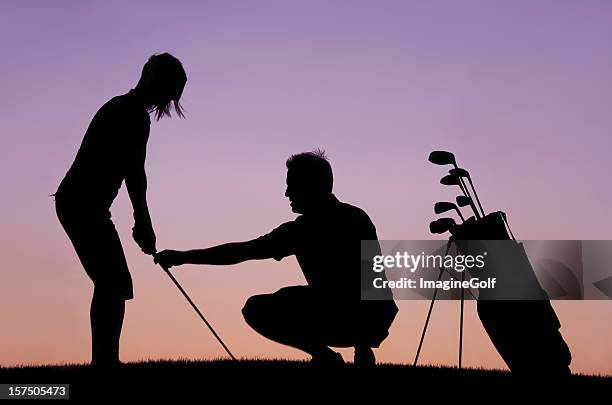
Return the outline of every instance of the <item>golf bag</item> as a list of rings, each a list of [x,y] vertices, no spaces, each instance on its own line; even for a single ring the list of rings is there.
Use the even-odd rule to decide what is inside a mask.
[[[542,288],[536,277],[522,244],[512,239],[504,212],[497,211],[478,219],[472,217],[452,230],[452,239],[461,255],[477,255],[487,250],[486,264],[484,269],[471,271],[469,276],[480,277],[485,272],[488,277],[495,277],[497,282],[495,289],[480,289],[477,304],[478,315],[490,339],[513,374],[520,375],[531,375],[554,376],[570,374],[571,353],[559,330],[561,325],[546,293]]]

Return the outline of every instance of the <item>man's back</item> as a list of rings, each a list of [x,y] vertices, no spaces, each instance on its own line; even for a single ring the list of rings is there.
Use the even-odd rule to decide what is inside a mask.
[[[327,296],[359,300],[361,283],[361,240],[378,240],[375,227],[367,214],[359,208],[339,201],[335,196],[331,195],[329,199],[316,210],[307,214],[301,215],[293,221],[285,223],[258,239],[260,251],[278,260],[290,255],[295,255],[309,285],[321,293]]]
[[[377,240],[376,228],[366,213],[359,208],[339,201],[334,197],[332,201],[319,212],[300,216],[295,222],[300,224],[300,234],[297,241],[295,254],[306,279],[311,287],[340,296],[353,295],[357,297],[360,290],[360,240]]]

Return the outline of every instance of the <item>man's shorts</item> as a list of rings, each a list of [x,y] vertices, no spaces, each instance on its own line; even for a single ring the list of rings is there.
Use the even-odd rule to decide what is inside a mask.
[[[250,298],[245,305],[243,313],[258,324],[267,324],[274,328],[293,334],[302,336],[308,342],[317,341],[331,347],[349,347],[359,345],[366,345],[377,348],[388,335],[388,331],[397,313],[397,308],[393,301],[352,301],[341,299],[337,297],[327,297],[308,286],[292,286],[283,288],[272,294],[257,295]]]
[[[108,211],[100,210],[85,210],[77,204],[68,203],[56,198],[56,211],[61,224],[70,239],[81,262],[86,272],[94,284],[96,294],[128,300],[133,298],[133,289],[132,280],[120,239]]]

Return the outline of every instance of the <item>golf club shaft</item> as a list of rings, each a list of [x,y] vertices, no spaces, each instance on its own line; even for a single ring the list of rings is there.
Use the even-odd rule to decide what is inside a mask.
[[[483,217],[486,215],[480,201],[474,186],[472,181],[470,176],[469,178],[468,176],[468,180],[473,191],[475,197],[479,207],[482,213]]]
[[[459,176],[457,176],[460,181],[460,182],[459,186],[464,196],[470,198],[470,206],[472,209],[477,219],[481,218],[480,214],[475,204],[474,203],[474,199],[472,198],[466,185],[462,178]]]
[[[464,188],[460,183],[459,186],[460,187],[462,192],[463,192],[463,195],[469,198],[470,198],[470,206],[475,215],[477,219],[481,218],[481,216],[474,202],[473,197],[472,199],[468,192],[467,193],[467,188]]]
[[[460,218],[462,222],[465,222],[465,219],[462,214],[459,208],[457,206],[455,209]]]
[[[206,319],[191,299],[168,269],[162,266],[162,270],[163,269],[190,304],[209,329],[231,358],[233,360],[237,360],[235,356],[231,352],[220,337],[215,331],[210,323]]]
[[[462,177],[458,176],[456,177],[458,177],[461,184],[462,191],[465,193],[463,194],[471,198],[471,196],[468,191],[467,193],[466,194],[467,189],[466,185]],[[459,169],[458,164],[457,166],[456,161],[453,165],[455,169]]]

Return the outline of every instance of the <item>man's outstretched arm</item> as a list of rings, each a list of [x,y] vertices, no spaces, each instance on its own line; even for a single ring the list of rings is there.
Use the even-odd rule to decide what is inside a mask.
[[[260,246],[257,239],[245,242],[237,242],[224,244],[204,249],[199,249],[186,251],[166,250],[160,252],[155,255],[154,260],[164,268],[186,264],[228,265],[240,263],[249,260],[257,260],[271,258],[272,256],[264,251]]]

